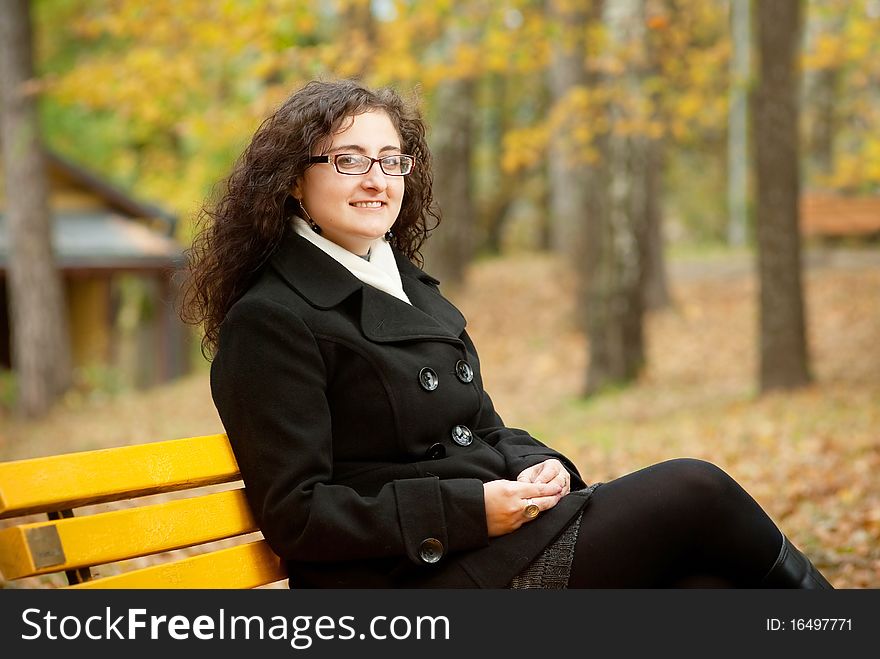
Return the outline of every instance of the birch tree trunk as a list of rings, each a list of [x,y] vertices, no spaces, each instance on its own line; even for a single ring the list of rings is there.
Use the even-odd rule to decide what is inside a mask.
[[[7,285],[11,310],[12,364],[17,374],[19,391],[18,404],[20,413],[29,418],[45,415],[57,397],[67,389],[71,380],[71,363],[66,309],[60,277],[55,267],[50,230],[49,190],[38,124],[33,73],[30,12],[29,0],[2,0],[0,15],[0,88],[1,142],[6,184],[6,220],[10,249]]]
[[[589,186],[589,195],[586,252],[581,271],[590,357],[585,389],[588,395],[634,379],[644,364],[645,354],[643,329],[645,269],[647,258],[647,214],[649,210],[649,159],[648,138],[644,135],[615,133],[613,128],[624,120],[623,109],[612,101],[605,108],[613,131],[598,138],[596,143],[602,163]],[[606,6],[605,18],[612,39],[639,39],[644,20],[644,0],[621,0]],[[641,71],[631,68],[623,74],[628,94],[641,94]]]
[[[731,0],[732,55],[731,60],[731,96],[728,120],[728,226],[727,236],[728,243],[733,246],[742,246],[746,244],[748,224],[748,87],[751,73],[749,24],[750,16],[750,0]]]
[[[563,129],[555,132],[549,143],[548,177],[549,185],[550,215],[549,230],[550,245],[553,250],[570,258],[576,258],[582,249],[588,201],[585,182],[592,176],[592,167],[578,157],[578,149],[572,138],[577,121],[588,121],[587,117],[572,117]],[[585,68],[587,26],[601,10],[602,2],[594,2],[590,9],[562,0],[547,0],[547,12],[554,34],[552,42],[552,58],[549,70],[549,86],[552,106],[563,101],[574,90],[591,86],[591,81]]]

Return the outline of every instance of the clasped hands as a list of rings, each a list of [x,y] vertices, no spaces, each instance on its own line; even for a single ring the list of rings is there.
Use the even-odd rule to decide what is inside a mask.
[[[570,475],[559,460],[551,458],[524,470],[519,474],[516,481],[504,480],[497,480],[484,483],[484,497],[489,537],[494,537],[510,533],[537,515],[529,516],[525,513],[527,506],[534,505],[540,513],[553,507],[570,491]]]

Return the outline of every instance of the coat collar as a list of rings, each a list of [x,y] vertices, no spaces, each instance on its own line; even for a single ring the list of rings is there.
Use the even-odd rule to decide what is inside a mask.
[[[353,294],[361,293],[360,327],[368,339],[379,342],[433,339],[458,341],[466,323],[461,313],[437,291],[438,281],[414,265],[399,250],[393,250],[400,274],[403,288],[411,302],[411,306],[391,295],[363,283],[343,266],[310,242],[290,231],[282,241],[270,260],[271,265],[291,288],[295,290],[315,308],[329,309],[340,304]]]

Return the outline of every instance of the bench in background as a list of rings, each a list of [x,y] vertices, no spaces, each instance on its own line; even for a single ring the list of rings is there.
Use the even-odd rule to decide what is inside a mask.
[[[287,579],[283,564],[261,537],[247,505],[239,471],[225,434],[218,434],[0,463],[0,527],[0,570],[7,581],[64,572],[71,588],[257,588]],[[38,578],[33,587],[53,587],[51,578]]]
[[[880,239],[880,195],[866,195],[856,196],[831,193],[807,192],[801,197],[800,212],[801,233],[806,237],[827,241],[856,240],[868,241]]]

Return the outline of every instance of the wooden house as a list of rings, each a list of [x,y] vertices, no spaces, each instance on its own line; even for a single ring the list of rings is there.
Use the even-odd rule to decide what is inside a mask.
[[[53,153],[48,153],[47,162],[50,183],[53,241],[57,264],[62,274],[67,303],[73,363],[83,373],[117,374],[126,384],[143,387],[167,381],[188,372],[193,351],[192,331],[178,319],[175,310],[177,272],[183,264],[183,248],[174,238],[176,218],[159,208],[135,200],[94,173]],[[5,283],[9,256],[9,243],[4,216],[5,201],[0,196],[0,369],[11,369],[9,301]]]

